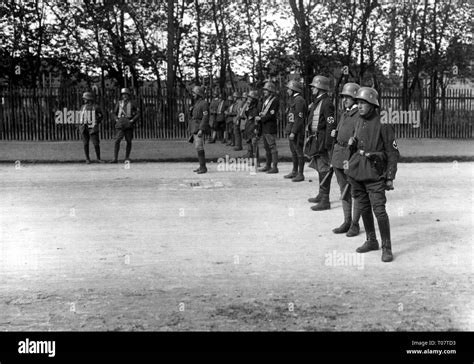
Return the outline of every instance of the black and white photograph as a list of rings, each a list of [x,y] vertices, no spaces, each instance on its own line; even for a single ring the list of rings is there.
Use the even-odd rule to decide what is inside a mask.
[[[87,352],[111,335],[119,335],[114,344],[103,344],[108,351],[143,350],[135,335],[143,334],[162,351],[179,347],[180,334],[196,347],[222,349],[210,334],[236,334],[255,349],[267,334],[286,334],[297,343],[303,334],[310,351],[335,352],[375,353],[406,361],[474,362],[474,355],[467,335],[474,331],[474,32],[472,0],[30,0],[0,0],[0,364],[32,360],[70,362],[69,352]],[[259,347],[276,351],[286,350],[282,337]],[[85,340],[79,348],[69,340],[72,333]],[[343,335],[346,347],[333,341],[331,334]],[[207,337],[200,346],[194,341],[193,333]]]

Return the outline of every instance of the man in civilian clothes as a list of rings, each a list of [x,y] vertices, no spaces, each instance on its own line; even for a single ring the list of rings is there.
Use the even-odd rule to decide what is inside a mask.
[[[264,100],[260,113],[255,119],[261,131],[262,137],[264,144],[264,148],[266,152],[266,165],[258,170],[261,172],[267,172],[272,169],[277,169],[278,161],[278,154],[276,142],[277,130],[277,115],[279,108],[279,100],[276,96],[276,86],[271,82],[266,82],[263,88]],[[271,166],[273,161],[273,167]]]
[[[239,151],[243,149],[242,145],[242,141],[244,137],[244,128],[246,116],[246,112],[250,101],[247,98],[247,94],[245,91],[239,99],[238,98],[236,109],[237,113],[234,119],[234,124],[233,122],[234,127],[233,131],[234,135],[234,150]],[[248,154],[243,157],[250,157]]]
[[[304,145],[304,122],[307,105],[305,100],[302,95],[302,85],[297,80],[290,80],[287,85],[287,92],[289,96],[289,106],[287,116],[287,123],[285,131],[289,138],[290,150],[292,154],[293,168],[289,174],[284,176],[284,178],[291,179],[295,182],[303,181],[304,177],[303,173],[304,167],[304,153],[303,149]],[[266,173],[278,173],[278,169],[275,167]]]
[[[310,208],[314,211],[318,211],[330,209],[329,195],[332,175],[329,175],[321,187],[321,184],[330,171],[330,154],[332,149],[333,141],[331,134],[332,130],[336,128],[335,117],[335,108],[328,94],[329,86],[329,78],[317,74],[310,85],[312,89],[312,93],[315,99],[310,106],[307,129],[310,134],[315,135],[313,140],[316,145],[316,153],[313,157],[316,163],[316,167],[319,178],[319,194],[314,198],[307,199],[312,203],[318,203]]]
[[[241,119],[241,124],[242,138],[246,141],[247,145],[247,151],[248,158],[255,158],[256,162],[256,168],[259,164],[259,158],[258,141],[260,137],[259,133],[259,129],[255,119],[258,115],[261,108],[259,102],[259,96],[257,91],[253,90],[249,91],[245,109],[244,108],[245,117]]]
[[[341,94],[343,101],[344,110],[335,130],[332,130],[331,136],[337,139],[333,149],[331,162],[340,188],[341,194],[343,194],[348,183],[344,170],[348,168],[348,163],[350,156],[350,150],[348,144],[349,138],[354,135],[356,121],[359,119],[358,107],[355,98],[360,87],[357,83],[346,83],[343,87]],[[358,235],[359,231],[359,226],[360,212],[356,203],[354,203],[354,215],[352,215],[352,197],[350,191],[350,186],[349,189],[343,198],[342,202],[342,206],[344,218],[343,224],[332,231],[337,234],[347,233],[349,237]]]
[[[80,124],[79,129],[83,143],[84,151],[87,164],[91,164],[89,152],[89,141],[91,140],[94,147],[98,163],[104,163],[101,159],[99,133],[99,125],[102,121],[103,117],[103,113],[98,105],[94,103],[94,94],[91,92],[83,92],[83,99],[84,103],[81,108],[80,115]]]
[[[135,124],[139,117],[139,109],[135,103],[130,98],[130,92],[128,88],[121,88],[121,100],[118,102],[114,111],[115,117],[117,121],[115,126],[116,132],[114,150],[114,158],[110,163],[118,163],[118,156],[122,139],[125,137],[126,143],[126,151],[125,160],[129,162],[129,159],[132,147],[133,131]]]
[[[204,133],[209,130],[209,105],[205,98],[205,88],[201,86],[195,86],[192,90],[192,95],[195,102],[191,111],[191,119],[188,126],[188,129],[192,136],[195,148],[196,149],[200,167],[193,171],[202,174],[207,172],[204,147]]]
[[[399,157],[399,152],[392,126],[388,124],[382,124],[377,110],[379,106],[377,90],[369,87],[361,87],[358,91],[356,96],[360,117],[356,124],[354,135],[348,142],[354,152],[349,161],[348,167],[345,171],[352,188],[352,192],[360,209],[367,237],[363,245],[356,249],[359,254],[379,249],[372,212],[372,209],[377,219],[382,242],[382,262],[389,262],[393,260],[393,256],[391,248],[391,239],[389,218],[385,208],[386,201],[385,190],[394,190],[393,183],[397,170],[397,165]]]
[[[234,124],[234,120],[237,115],[238,110],[240,103],[241,94],[237,91],[234,91],[232,98],[232,102],[228,108],[226,112],[226,132],[225,139],[227,142],[226,146],[235,146]]]

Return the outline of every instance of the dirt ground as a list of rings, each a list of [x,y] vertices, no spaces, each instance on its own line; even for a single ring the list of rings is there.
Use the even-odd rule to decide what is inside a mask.
[[[316,194],[316,171],[307,168],[305,182],[293,183],[281,178],[290,170],[290,164],[282,163],[278,175],[254,174],[247,172],[219,172],[213,163],[208,174],[196,175],[191,171],[197,165],[189,163],[132,163],[128,170],[124,165],[72,164],[50,165],[1,165],[0,256],[0,331],[54,330],[77,331],[177,331],[200,330],[264,331],[271,330],[347,331],[358,330],[419,331],[474,330],[473,279],[473,181],[474,163],[400,164],[394,191],[388,193],[388,211],[391,221],[394,262],[381,263],[381,250],[360,255],[354,251],[364,240],[365,233],[353,238],[332,234],[331,229],[342,223],[342,210],[335,178],[332,183],[331,198],[332,210],[314,213],[306,199]]]

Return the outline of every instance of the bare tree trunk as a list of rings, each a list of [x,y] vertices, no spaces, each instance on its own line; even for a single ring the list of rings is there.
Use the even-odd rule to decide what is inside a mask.
[[[289,3],[293,12],[295,19],[295,24],[297,33],[299,48],[301,67],[302,65],[302,73],[306,84],[311,84],[311,77],[314,72],[314,69],[311,54],[311,50],[312,48],[311,43],[310,30],[303,0],[298,0],[298,5],[296,4],[296,0],[289,0]]]
[[[256,60],[252,34],[251,28],[250,24],[253,24],[253,20],[251,16],[250,11],[251,4],[249,0],[245,0],[244,2],[245,6],[248,23],[247,24],[247,33],[249,40],[250,48],[250,52],[252,64],[251,72],[253,81],[255,84],[256,78]]]
[[[168,7],[167,32],[168,30],[167,51],[167,119],[170,126],[174,117],[175,91],[175,76],[174,72],[175,68],[174,65],[175,57],[174,59],[175,37],[174,10],[174,0],[168,0]]]
[[[264,80],[263,70],[262,45],[263,41],[262,34],[262,19],[261,4],[262,3],[258,2],[256,3],[258,14],[258,69],[257,73],[259,82]]]
[[[199,82],[200,57],[201,47],[202,34],[201,27],[201,8],[199,4],[199,0],[194,1],[196,13],[197,38],[197,41],[194,49],[195,65],[194,63],[195,79],[195,83],[198,84]]]

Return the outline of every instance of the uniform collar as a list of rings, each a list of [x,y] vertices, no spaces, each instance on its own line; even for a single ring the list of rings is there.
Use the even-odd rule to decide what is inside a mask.
[[[324,98],[327,97],[328,97],[328,96],[327,92],[326,92],[322,94],[317,96],[316,99],[316,101],[320,101],[319,100]]]
[[[370,120],[374,119],[377,115],[377,113],[376,108],[372,108],[374,109],[367,115],[363,116],[361,116],[362,119],[367,121]]]

